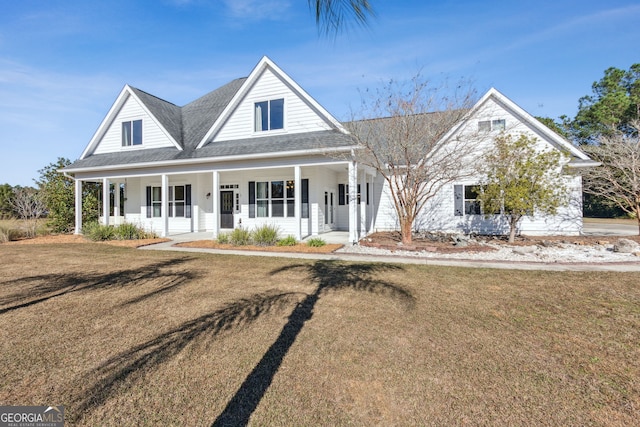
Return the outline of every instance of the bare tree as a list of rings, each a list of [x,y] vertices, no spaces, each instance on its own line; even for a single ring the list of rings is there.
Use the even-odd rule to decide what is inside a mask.
[[[414,222],[427,202],[431,199],[447,184],[473,174],[473,170],[466,170],[463,166],[477,148],[469,135],[463,138],[450,131],[465,118],[476,99],[476,92],[468,82],[461,82],[451,89],[446,83],[439,86],[432,86],[418,74],[409,82],[403,83],[391,81],[373,93],[365,92],[362,100],[361,111],[347,126],[359,148],[354,150],[357,162],[375,169],[385,180],[390,190],[390,195],[398,217],[403,244],[410,244],[412,240],[412,228]]]
[[[594,160],[601,163],[601,167],[591,168],[584,172],[584,192],[602,197],[611,204],[618,207],[631,216],[637,219],[640,236],[640,120],[632,120],[629,125],[633,132],[624,133],[620,131],[615,132],[611,135],[601,137],[598,144],[580,146]]]
[[[19,218],[23,220],[26,226],[28,237],[35,237],[37,230],[38,220],[46,214],[46,207],[39,193],[34,188],[20,188],[15,190],[11,203],[16,214]]]

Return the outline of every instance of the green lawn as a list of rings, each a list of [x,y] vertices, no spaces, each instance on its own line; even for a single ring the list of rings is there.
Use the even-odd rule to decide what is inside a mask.
[[[97,244],[37,245],[2,244],[0,252],[0,403],[18,405],[65,405],[68,425],[256,425],[633,425],[640,414],[640,287],[637,273],[563,273],[292,260],[284,258],[239,257],[135,250]]]

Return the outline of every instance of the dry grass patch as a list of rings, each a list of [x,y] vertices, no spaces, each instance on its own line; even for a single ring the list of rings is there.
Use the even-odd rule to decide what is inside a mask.
[[[640,410],[640,287],[635,273],[537,272],[298,260],[130,250],[101,244],[53,245],[0,245],[0,401],[4,404],[64,404],[71,425],[223,425],[228,421],[258,425],[633,425]]]
[[[111,240],[99,242],[92,242],[82,235],[66,234],[54,234],[28,238],[24,238],[6,243],[10,245],[23,245],[46,244],[85,244],[89,243],[104,244],[115,246],[134,248],[170,241],[170,239],[166,238],[139,239],[137,240]]]

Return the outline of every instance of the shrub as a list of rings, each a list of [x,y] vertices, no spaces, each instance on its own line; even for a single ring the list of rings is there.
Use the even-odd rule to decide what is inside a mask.
[[[115,227],[114,232],[114,237],[118,240],[132,240],[140,238],[141,231],[138,227],[133,224],[129,223],[124,223]]]
[[[217,238],[217,242],[221,244],[228,244],[230,241],[230,234],[228,233],[220,233]]]
[[[113,226],[107,225],[103,225],[96,222],[92,222],[83,226],[83,234],[88,238],[93,241],[102,241],[111,240],[115,238],[115,231]]]
[[[282,239],[278,240],[277,245],[280,246],[294,246],[298,243],[295,237],[291,235],[288,235],[288,236]]]
[[[312,238],[307,241],[307,245],[311,247],[321,247],[325,245],[327,243],[321,238]]]
[[[231,244],[238,246],[243,246],[249,244],[251,240],[251,234],[248,230],[241,228],[236,228],[231,232],[229,237]]]
[[[5,224],[0,224],[0,243],[4,243],[16,240],[24,236],[24,233],[12,223]]]
[[[92,222],[83,226],[83,234],[92,241],[121,240],[134,240],[152,238],[158,237],[153,233],[148,232],[141,227],[130,223],[124,223],[117,226],[107,225],[103,225],[96,222]]]
[[[265,224],[260,227],[256,227],[253,232],[251,237],[255,245],[262,246],[271,246],[275,245],[278,241],[279,227],[275,225],[271,225]]]

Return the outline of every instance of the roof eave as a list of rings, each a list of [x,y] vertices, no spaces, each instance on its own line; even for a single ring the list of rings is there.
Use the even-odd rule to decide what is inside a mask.
[[[202,163],[216,163],[243,160],[252,160],[267,159],[283,157],[292,157],[310,154],[319,154],[323,155],[333,153],[348,152],[356,147],[352,146],[340,146],[342,147],[323,148],[289,151],[285,152],[263,153],[248,155],[240,155],[196,158],[190,159],[173,160],[110,165],[93,167],[73,168],[68,167],[60,169],[61,172],[70,174],[77,173],[103,171],[127,169],[152,168],[157,167],[186,165]]]

